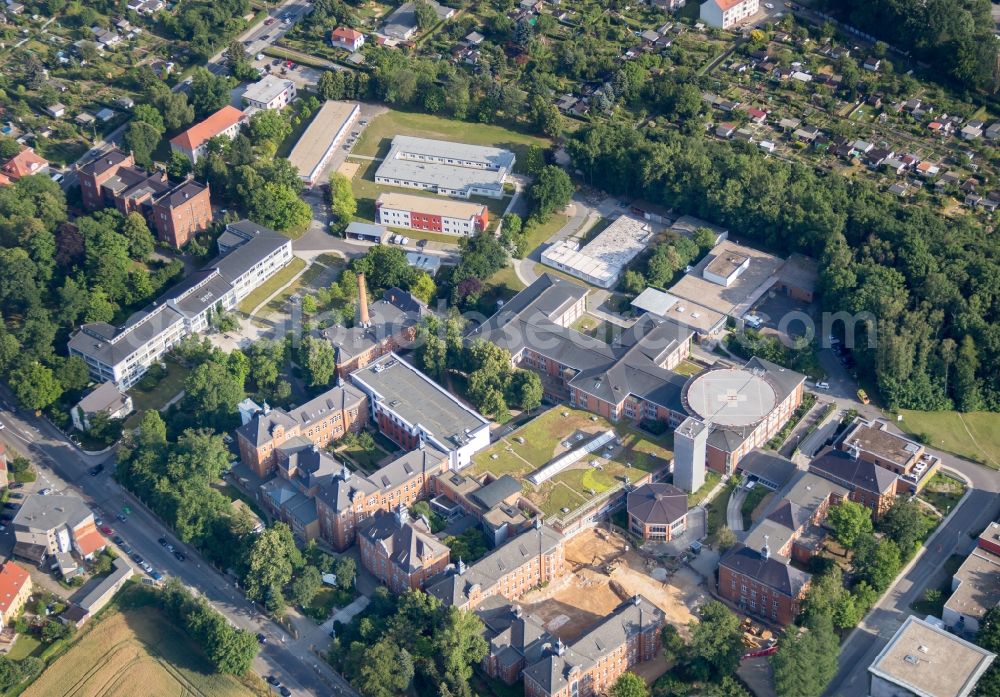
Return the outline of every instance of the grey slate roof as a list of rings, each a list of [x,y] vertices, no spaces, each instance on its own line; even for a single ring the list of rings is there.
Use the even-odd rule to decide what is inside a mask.
[[[475,499],[487,509],[491,509],[498,505],[507,498],[522,491],[522,487],[521,483],[511,476],[506,474],[481,488],[470,496]]]
[[[411,520],[405,514],[381,511],[359,523],[358,533],[366,538],[370,543],[383,549],[391,563],[407,573],[413,573],[423,568],[423,560],[437,558],[447,550],[446,546],[434,537],[422,519]]]
[[[636,596],[633,600],[625,601],[604,621],[568,647],[563,647],[560,642],[541,660],[526,668],[524,672],[525,678],[537,683],[549,694],[556,693],[569,686],[574,668],[584,672],[597,663],[600,659],[621,646],[640,633],[652,629],[658,631],[664,620],[664,612],[642,596]]]
[[[124,407],[125,397],[113,382],[108,381],[101,384],[80,400],[77,406],[86,414],[101,412],[114,412]]]
[[[742,458],[739,463],[738,468],[748,475],[755,475],[760,479],[771,483],[778,488],[784,486],[794,475],[797,469],[794,463],[772,451],[753,450]]]
[[[113,571],[76,603],[85,611],[89,612],[92,608],[103,600],[103,596],[124,579],[130,578],[134,573],[132,567],[123,559],[119,557],[113,561]]]
[[[275,427],[280,426],[287,430],[297,424],[296,420],[282,410],[278,409],[272,409],[266,413],[262,412],[254,416],[248,423],[237,428],[237,432],[242,435],[250,442],[255,445],[260,445],[272,440]]]
[[[826,448],[810,461],[810,472],[814,472],[818,475],[840,481],[848,482],[854,487],[877,494],[884,494],[894,487],[898,476],[890,470],[866,461],[854,458],[844,451]]]
[[[797,597],[810,579],[810,575],[772,557],[765,559],[759,551],[740,544],[735,547],[720,560],[720,566],[725,566],[736,572],[744,575],[789,597]]]
[[[367,496],[380,490],[393,488],[413,478],[416,474],[436,468],[446,459],[448,455],[426,443],[424,448],[410,451],[382,467],[367,477],[351,473],[345,465],[318,494],[318,498],[334,511],[339,513],[350,508],[352,499],[356,495]]]
[[[686,515],[688,509],[686,493],[671,484],[665,483],[648,483],[627,494],[627,512],[647,524],[658,525],[670,525]]]
[[[61,495],[49,495],[45,496],[34,494],[26,497],[13,520],[14,527],[37,531],[48,531],[64,526],[75,528],[91,517],[92,513],[83,500],[75,496]]]
[[[517,536],[467,568],[463,573],[451,571],[432,579],[426,589],[427,593],[436,597],[447,605],[463,606],[468,600],[470,590],[475,584],[485,591],[490,588],[502,577],[541,555],[547,554],[561,544],[562,536],[553,528],[544,524],[539,527],[534,527]]]

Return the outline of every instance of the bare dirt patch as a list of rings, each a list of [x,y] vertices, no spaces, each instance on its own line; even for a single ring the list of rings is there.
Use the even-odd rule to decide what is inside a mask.
[[[339,166],[337,171],[350,180],[352,180],[361,166],[360,162],[346,161]]]
[[[622,601],[639,593],[665,612],[668,621],[684,631],[688,623],[695,618],[690,609],[704,602],[706,593],[700,585],[700,577],[685,567],[674,569],[663,566],[659,561],[648,559],[630,547],[623,536],[598,528],[583,531],[569,540],[566,545],[566,559],[571,571],[563,578],[547,587],[526,595],[522,600],[523,609],[542,621],[550,632],[568,643],[572,643],[614,610]]]

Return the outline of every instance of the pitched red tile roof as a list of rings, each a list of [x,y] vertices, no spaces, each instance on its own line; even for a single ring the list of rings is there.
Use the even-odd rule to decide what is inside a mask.
[[[8,561],[0,570],[0,614],[6,614],[10,609],[14,600],[18,593],[29,580],[29,573],[24,569],[15,563]]]
[[[724,12],[746,1],[747,0],[715,0],[718,7]]]
[[[95,529],[90,527],[81,532],[77,531],[75,535],[77,547],[82,555],[86,557],[102,549],[107,546],[107,540]]]
[[[195,150],[207,141],[223,132],[244,118],[244,114],[240,109],[227,105],[204,120],[171,139],[170,143],[190,152]]]
[[[332,31],[330,40],[348,43],[352,43],[364,35],[360,32],[351,28],[339,27]]]
[[[19,153],[6,162],[0,169],[5,176],[10,180],[15,180],[24,176],[28,176],[48,166],[48,161],[35,153],[32,148],[26,147]]]

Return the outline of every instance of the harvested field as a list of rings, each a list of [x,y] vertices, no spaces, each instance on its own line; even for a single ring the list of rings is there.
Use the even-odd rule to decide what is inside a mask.
[[[112,614],[99,620],[67,653],[55,661],[23,694],[27,697],[127,697],[139,694],[148,697],[246,697],[267,695],[262,681],[253,676],[244,680],[214,673],[211,666],[181,632],[171,624],[154,608],[142,608]]]
[[[684,631],[688,623],[695,618],[690,609],[704,602],[707,593],[700,587],[700,578],[685,566],[673,571],[656,565],[647,568],[647,559],[632,549],[625,551],[627,543],[624,537],[599,528],[585,530],[567,541],[565,554],[572,573],[549,586],[524,596],[521,603],[525,611],[541,619],[549,631],[568,643],[572,643],[614,610],[622,601],[640,593],[664,611],[668,621]]]

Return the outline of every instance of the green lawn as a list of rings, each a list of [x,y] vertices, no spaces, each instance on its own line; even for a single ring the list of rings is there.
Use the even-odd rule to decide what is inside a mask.
[[[697,374],[704,370],[704,366],[689,360],[684,360],[675,367],[673,371],[679,374],[687,376],[692,376]]]
[[[959,480],[938,472],[930,480],[920,492],[919,498],[928,502],[944,515],[950,511],[962,497],[966,489],[966,485]]]
[[[6,654],[9,659],[14,660],[20,660],[28,657],[40,653],[43,648],[42,642],[34,636],[25,633],[19,635],[10,651]]]
[[[713,471],[708,470],[705,474],[705,483],[695,492],[688,494],[688,503],[689,507],[695,506],[702,502],[721,480],[721,475]],[[723,516],[725,516],[725,512],[723,509]]]
[[[160,409],[183,389],[184,382],[189,371],[182,366],[171,360],[165,360],[166,374],[152,389],[145,391],[138,384],[129,391],[136,414],[132,417],[137,417],[141,412]],[[136,418],[136,425],[138,425],[138,418]]]
[[[521,480],[526,497],[537,505],[548,515],[559,517],[563,508],[574,510],[590,500],[622,486],[626,480],[635,481],[646,474],[666,467],[671,457],[672,440],[668,435],[658,438],[622,424],[613,425],[605,419],[580,410],[560,405],[541,414],[473,458],[471,473],[477,475],[490,472],[495,476],[509,474]],[[579,447],[607,429],[614,429],[622,446],[605,458],[605,450],[593,453],[536,487],[526,480],[527,476],[560,454]],[[586,434],[579,439],[574,436],[579,433]]]
[[[347,605],[356,597],[353,593],[329,586],[325,584],[317,593],[308,607],[308,614],[318,621],[325,621],[332,613],[336,609],[340,609]]]
[[[342,456],[357,467],[369,474],[376,470],[380,461],[390,454],[376,444],[376,447],[372,450],[364,450],[357,446],[345,447],[339,449],[334,452]]]
[[[544,223],[527,227],[525,231],[527,243],[525,247],[529,253],[545,242],[565,225],[569,218],[565,215],[561,213],[554,214]]]
[[[727,525],[727,509],[729,500],[736,486],[735,482],[730,480],[719,494],[710,502],[706,505],[707,517],[707,533],[711,541],[713,541],[719,530]]]
[[[365,128],[353,149],[354,154],[368,156],[383,156],[388,152],[392,136],[407,135],[480,145],[500,147],[514,151],[518,158],[514,171],[520,171],[524,153],[530,145],[536,145],[544,149],[552,145],[548,139],[516,132],[500,126],[487,124],[464,122],[427,114],[404,112],[392,110],[372,120]]]
[[[749,530],[752,524],[752,514],[757,507],[770,492],[770,490],[762,486],[758,485],[748,492],[748,493],[742,504],[741,509],[744,530]]]
[[[596,338],[606,343],[611,343],[614,337],[615,325],[588,314],[585,314],[572,324],[571,328],[593,338]]]
[[[301,276],[285,287],[266,304],[255,316],[259,317],[283,310],[290,297],[303,291],[308,295],[322,287],[327,287],[334,281],[338,279],[345,264],[340,258],[329,255],[324,255],[315,261],[303,272]]]
[[[996,469],[1000,467],[1000,413],[986,412],[959,413],[955,411],[933,412],[924,412],[901,410],[904,419],[898,423],[899,427],[916,437],[929,446],[945,450]]]
[[[238,307],[239,312],[248,314],[270,296],[291,282],[296,275],[305,268],[306,262],[300,258],[294,256],[291,262],[244,298]]]

